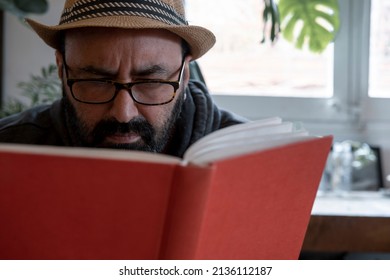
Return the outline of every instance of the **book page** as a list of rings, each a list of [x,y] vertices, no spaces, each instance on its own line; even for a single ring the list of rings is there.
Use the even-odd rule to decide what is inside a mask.
[[[226,129],[222,129],[201,139],[190,147],[184,155],[184,161],[186,164],[190,163],[200,165],[206,165],[211,162],[243,154],[266,149],[296,141],[299,138],[307,136],[308,132],[304,129],[302,125],[295,127],[293,123],[289,122],[284,122],[279,118],[273,118],[235,125]]]
[[[291,127],[285,125],[276,129],[274,127],[282,124],[282,119],[278,117],[263,119],[235,125],[224,128],[216,131],[200,139],[189,147],[184,155],[185,160],[190,160],[193,156],[200,151],[207,148],[210,144],[223,142],[230,141],[237,141],[237,139],[249,138],[261,135],[265,135],[271,133],[281,132],[286,130],[291,131]]]
[[[195,158],[202,154],[204,154],[217,148],[222,148],[231,146],[242,145],[246,145],[245,143],[253,142],[268,135],[273,135],[284,134],[292,132],[293,127],[292,123],[288,122],[284,123],[256,128],[249,131],[240,131],[234,134],[224,135],[219,138],[207,139],[211,141],[203,141],[195,144],[186,151],[184,158],[190,161]]]
[[[263,137],[259,138],[254,138],[243,143],[223,143],[220,145],[216,145],[210,148],[204,153],[199,153],[187,163],[198,165],[206,165],[210,163],[222,160],[233,157],[261,151],[293,143],[307,140],[315,138],[314,136],[309,136],[306,131],[297,131],[297,132],[274,134],[276,135],[267,135]]]

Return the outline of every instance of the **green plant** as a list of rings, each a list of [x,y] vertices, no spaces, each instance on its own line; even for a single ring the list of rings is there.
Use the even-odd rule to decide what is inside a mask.
[[[51,95],[50,91],[47,91],[48,87],[38,76],[32,76],[31,82],[23,82],[19,84],[19,87],[23,89],[25,97],[31,98],[29,101],[30,105],[18,99],[11,99],[2,106],[0,110],[0,118],[6,116],[19,112],[27,108],[32,105],[38,104],[42,101],[45,102]],[[10,13],[21,19],[25,17],[29,14],[43,14],[47,12],[48,8],[48,4],[47,0],[0,0],[0,10],[2,10]],[[53,65],[49,65],[46,69],[42,69],[42,77],[52,76],[53,72]],[[42,96],[39,96],[37,86],[43,85],[42,92]],[[47,83],[53,81],[50,79]],[[27,93],[31,88],[31,92]],[[53,87],[57,87],[54,84]]]
[[[14,114],[22,111],[26,109],[37,105],[46,104],[50,104],[55,100],[61,97],[62,87],[60,79],[58,77],[57,66],[51,63],[50,65],[41,69],[40,75],[31,75],[29,81],[21,82],[17,85],[22,91],[21,98],[15,98],[7,100],[3,107],[0,111],[0,118]]]
[[[271,42],[275,41],[280,33],[288,41],[292,43],[299,49],[306,47],[311,51],[316,53],[320,53],[335,39],[340,25],[338,0],[264,0],[265,6],[263,14],[264,26],[271,21],[271,27],[270,38]]]

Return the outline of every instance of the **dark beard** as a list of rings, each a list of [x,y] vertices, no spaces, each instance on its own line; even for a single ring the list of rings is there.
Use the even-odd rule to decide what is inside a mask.
[[[135,118],[126,123],[120,123],[113,119],[107,119],[99,121],[90,133],[86,125],[78,118],[77,113],[74,107],[68,99],[68,98],[64,93],[62,100],[65,116],[72,140],[76,146],[109,148],[129,150],[135,150],[162,153],[169,142],[177,119],[179,118],[184,100],[184,92],[178,95],[178,99],[173,109],[171,116],[164,124],[160,132],[156,132],[155,128],[144,118],[141,116]],[[117,133],[134,133],[140,136],[141,140],[134,143],[124,143],[119,144],[103,142],[109,136],[114,135]]]
[[[138,117],[133,119],[127,123],[120,123],[114,120],[103,120],[99,122],[93,130],[91,134],[91,139],[90,146],[95,147],[112,148],[121,149],[140,150],[154,152],[158,152],[164,147],[161,147],[161,140],[158,144],[156,137],[155,138],[156,133],[153,127],[143,118]],[[133,133],[137,134],[141,137],[142,141],[133,143],[124,143],[120,144],[112,143],[105,143],[104,141],[107,136],[118,134],[116,133]],[[164,139],[166,136],[164,132]]]

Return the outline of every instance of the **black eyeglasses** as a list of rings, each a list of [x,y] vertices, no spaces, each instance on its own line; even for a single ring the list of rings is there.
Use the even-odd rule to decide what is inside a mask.
[[[183,59],[180,69],[179,68],[180,73],[177,81],[165,80],[155,79],[157,80],[144,80],[128,83],[120,83],[115,81],[104,79],[68,79],[68,67],[65,60],[65,55],[64,58],[64,64],[67,80],[67,84],[74,99],[80,102],[90,104],[102,104],[111,102],[115,99],[120,90],[124,89],[128,91],[134,102],[144,105],[151,106],[163,105],[171,102],[174,98],[180,86],[185,66],[185,59]]]

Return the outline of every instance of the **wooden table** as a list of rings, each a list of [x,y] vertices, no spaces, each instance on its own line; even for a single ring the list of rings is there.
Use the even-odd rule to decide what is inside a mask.
[[[313,252],[379,252],[390,253],[390,195],[386,192],[376,192],[352,192],[348,194],[334,194],[330,193],[317,196],[315,203],[313,207],[312,214],[304,242],[302,251]]]

